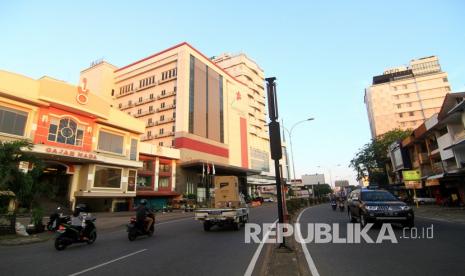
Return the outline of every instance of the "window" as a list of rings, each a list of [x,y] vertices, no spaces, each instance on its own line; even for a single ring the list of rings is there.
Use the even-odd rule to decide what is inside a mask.
[[[160,117],[160,121],[164,121],[164,115],[161,115]]]
[[[397,87],[395,85],[393,88],[394,91],[397,91]]]
[[[408,102],[410,103],[407,103],[407,106],[410,107],[412,106],[412,103]]]
[[[177,90],[177,86],[174,86],[174,90],[172,91],[176,92]]]
[[[128,186],[127,190],[132,192],[135,191],[136,179],[136,171],[134,170],[129,170],[128,181]]]
[[[122,107],[122,103],[118,103],[120,104],[118,105],[121,110]]]
[[[404,127],[405,127],[405,122],[401,122],[401,126]]]
[[[147,136],[149,137],[153,135],[152,134],[150,130],[147,132]]]
[[[59,120],[57,119],[51,119],[50,122],[48,134],[48,140],[51,141],[71,145],[82,146],[84,131],[84,127],[77,124],[74,120],[68,118],[64,118]]]
[[[121,186],[121,177],[122,169],[117,168],[113,168],[98,166],[96,166],[95,173],[94,183],[94,187],[111,188],[120,188]]]
[[[169,164],[167,163],[160,163],[159,166],[159,172],[169,173],[171,170],[171,168]]]
[[[118,135],[103,131],[100,131],[99,134],[98,149],[104,151],[111,152],[119,154],[123,154],[123,142],[124,138],[122,135]]]
[[[147,122],[148,125],[151,125],[152,123],[152,118],[149,118]]]
[[[20,136],[24,136],[25,129],[28,113],[4,107],[0,107],[0,132]]]
[[[401,108],[401,104],[397,104],[397,108],[400,109]]]
[[[159,132],[160,135],[164,133],[164,129],[162,127],[161,129],[160,127]]]
[[[131,139],[130,156],[130,160],[137,160],[137,147],[138,143],[137,139]]]
[[[111,96],[114,96],[114,89],[112,89],[111,94]]]
[[[175,146],[175,142],[174,138],[171,142],[171,146],[174,147]]]
[[[140,109],[138,109],[138,114],[141,114],[142,112],[142,110]]]
[[[150,95],[150,99],[153,99],[154,98],[154,94],[152,92]]]
[[[153,110],[153,106],[149,106],[149,112],[152,112]]]
[[[166,90],[162,90],[161,93],[162,97],[163,96],[166,94]]]
[[[173,124],[172,129],[173,134],[175,131],[175,126]]]
[[[143,100],[143,98],[141,97],[139,97],[139,102],[142,102]]]
[[[411,96],[409,94],[405,94],[405,98],[409,98]]]
[[[167,177],[159,177],[159,181],[158,186],[161,188],[168,188],[169,186],[169,179],[171,178]]]
[[[160,106],[160,108],[164,108],[165,106],[165,102],[162,102]]]
[[[159,146],[163,146],[163,142],[159,142]]]
[[[448,78],[446,77],[444,77],[443,80],[443,82],[448,82]]]
[[[403,113],[399,113],[399,117],[402,118],[403,117]]]
[[[408,85],[403,85],[403,88],[406,89],[408,88]]]
[[[409,116],[414,116],[414,112],[409,112]]]
[[[176,118],[176,112],[173,112],[173,118]]]
[[[394,99],[399,99],[399,96],[397,95],[393,96],[396,98]]]
[[[143,164],[142,170],[145,171],[152,171],[153,169],[153,161],[151,160],[145,160],[144,159]]]
[[[144,176],[138,175],[137,178],[137,188],[139,189],[146,190],[151,188],[152,186],[152,176]]]

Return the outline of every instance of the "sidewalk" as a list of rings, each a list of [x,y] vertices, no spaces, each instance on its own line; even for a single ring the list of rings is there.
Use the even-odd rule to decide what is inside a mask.
[[[414,208],[413,206],[415,215],[417,217],[435,220],[456,223],[461,223],[465,224],[465,208],[461,207],[445,207],[433,205],[420,205],[418,209],[415,205]]]
[[[124,230],[127,223],[129,222],[130,218],[135,216],[135,212],[130,212],[100,213],[92,213],[92,216],[96,218],[96,226],[99,232],[113,231],[119,229]],[[41,242],[49,240],[55,237],[55,234],[47,231],[46,232],[25,237],[16,235],[12,235],[0,236],[0,245],[20,245]],[[156,213],[156,223],[160,223],[174,220],[194,218],[193,212],[172,211],[174,212],[160,213]],[[28,217],[21,217],[16,220],[24,225],[29,224],[30,218]],[[45,225],[48,221],[48,217],[44,217],[43,221]]]

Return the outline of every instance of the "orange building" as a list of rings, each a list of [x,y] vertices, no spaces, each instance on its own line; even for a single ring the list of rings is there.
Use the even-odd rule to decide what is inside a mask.
[[[77,203],[88,203],[92,211],[100,211],[126,209],[136,194],[136,185],[137,171],[143,164],[139,160],[140,136],[144,131],[144,124],[138,120],[111,107],[109,102],[95,94],[88,87],[87,80],[83,78],[80,86],[76,86],[44,76],[38,80],[0,70],[0,140],[5,141],[24,139],[30,140],[34,145],[31,151],[43,160],[45,167],[44,175],[38,181],[51,183],[56,191],[55,202],[72,207]]]

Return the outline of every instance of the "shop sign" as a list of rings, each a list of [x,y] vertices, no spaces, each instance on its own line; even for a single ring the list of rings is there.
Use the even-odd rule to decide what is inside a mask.
[[[422,187],[421,181],[405,181],[405,187],[408,189],[421,189]]]
[[[402,173],[404,181],[414,181],[421,180],[421,172],[418,170],[403,170]]]
[[[97,158],[97,156],[95,154],[86,152],[77,151],[65,149],[55,148],[53,148],[49,147],[45,149],[46,153],[53,154],[61,155],[66,156],[80,158],[91,159],[96,160]]]
[[[428,179],[430,180],[426,180],[425,186],[436,186],[440,185],[439,179]]]
[[[82,88],[80,85],[77,89],[76,101],[80,104],[84,105],[87,104],[88,100],[88,89],[86,88],[87,84],[87,80],[88,79],[84,78],[82,80]]]

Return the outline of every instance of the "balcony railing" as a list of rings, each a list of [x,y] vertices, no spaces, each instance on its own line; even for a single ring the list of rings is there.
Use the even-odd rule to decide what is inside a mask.
[[[167,78],[163,80],[158,80],[158,84],[162,84],[163,83],[168,82],[177,78],[177,75],[173,76],[169,77],[171,78]]]
[[[141,141],[147,141],[155,139],[156,137],[152,135],[145,135],[147,136],[142,136],[141,139]]]
[[[143,90],[156,86],[158,84],[155,82],[153,83],[152,84],[141,87],[139,87],[135,89],[137,92]]]
[[[175,108],[177,106],[174,104],[170,104],[172,105],[166,105],[165,107],[161,107],[156,109],[157,112],[163,111]]]
[[[151,114],[155,113],[154,112],[154,110],[145,110],[147,111],[142,111],[144,112],[134,114],[134,117],[138,118],[139,117],[145,116]]]
[[[120,108],[120,110],[124,110],[130,108],[134,106],[134,103],[127,103],[129,104],[122,105]]]
[[[130,91],[120,94],[115,95],[116,98],[120,98],[125,96],[133,94],[135,91],[133,90],[131,91]]]
[[[140,102],[136,102],[135,105],[141,105],[146,103],[155,101],[157,99],[153,98],[148,98],[144,99]]]
[[[166,93],[163,95],[161,95],[161,94],[157,96],[157,99],[161,99],[176,95],[176,91],[173,91]]]
[[[168,133],[159,134],[155,135],[155,138],[161,138],[170,136],[174,136],[174,132],[166,132]]]

